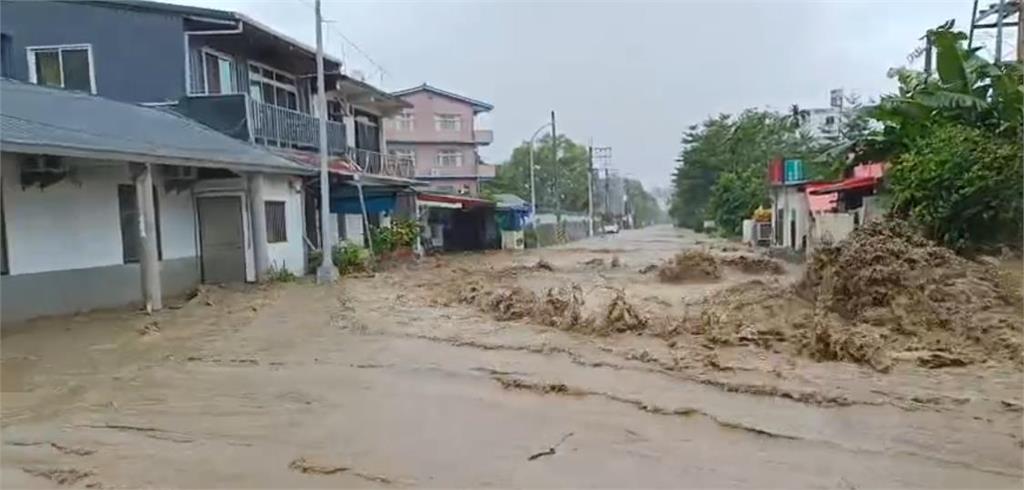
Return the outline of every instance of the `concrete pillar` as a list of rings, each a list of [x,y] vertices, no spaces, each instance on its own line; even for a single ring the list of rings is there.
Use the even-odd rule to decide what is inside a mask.
[[[139,213],[140,259],[141,279],[143,298],[147,312],[152,312],[162,309],[162,293],[157,235],[157,228],[154,199],[154,189],[151,164],[137,164],[132,164],[132,170],[136,192]]]
[[[254,248],[254,258],[256,282],[265,282],[270,265],[267,235],[264,190],[264,178],[262,173],[251,173],[249,177],[249,201],[251,205],[252,233]]]

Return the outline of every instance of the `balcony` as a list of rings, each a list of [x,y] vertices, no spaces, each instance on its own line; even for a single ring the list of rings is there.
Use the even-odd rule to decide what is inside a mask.
[[[412,179],[415,173],[415,167],[412,160],[398,158],[393,155],[386,155],[374,151],[349,147],[346,154],[348,158],[357,164],[365,174],[405,178]]]
[[[263,145],[317,152],[319,148],[318,119],[314,116],[290,109],[275,106],[255,100],[246,94],[223,94],[219,95],[190,96],[182,99],[176,107],[177,111],[231,137]],[[328,120],[328,153],[337,156],[345,155],[347,147],[344,124]]]
[[[493,130],[474,130],[474,142],[478,145],[490,145],[493,141]]]
[[[264,145],[315,151],[319,151],[319,135],[318,118],[295,110],[272,105],[247,97],[248,112],[251,123],[250,132],[254,142]],[[327,132],[328,154],[343,155],[347,149],[344,124],[334,121],[327,121]]]

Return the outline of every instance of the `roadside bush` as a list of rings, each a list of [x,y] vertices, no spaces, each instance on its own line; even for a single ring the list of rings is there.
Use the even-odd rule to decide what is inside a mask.
[[[371,242],[375,253],[382,254],[393,251],[400,248],[412,248],[420,236],[419,224],[414,221],[408,220],[395,220],[390,226],[373,228],[371,231]]]
[[[279,267],[275,264],[270,267],[267,272],[267,281],[272,283],[287,282],[294,282],[298,277],[294,274],[283,264]]]
[[[349,273],[367,271],[369,264],[369,255],[367,249],[350,242],[346,241],[332,248],[332,259],[340,274],[344,275]]]
[[[996,137],[984,130],[955,124],[933,125],[920,137],[910,141],[906,152],[897,157],[887,177],[894,213],[908,218],[920,227],[931,238],[957,250],[1003,244],[1019,245],[1022,229],[1022,215],[1024,209],[1024,174],[1021,167],[1021,146],[1018,142]]]

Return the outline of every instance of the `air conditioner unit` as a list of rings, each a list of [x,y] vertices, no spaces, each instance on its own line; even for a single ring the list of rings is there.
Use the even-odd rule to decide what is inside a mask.
[[[172,180],[196,180],[198,176],[196,167],[186,166],[165,166],[163,169],[163,175],[165,179]]]
[[[63,159],[57,156],[47,155],[37,155],[23,161],[21,167],[22,173],[59,174],[67,173],[68,169]]]

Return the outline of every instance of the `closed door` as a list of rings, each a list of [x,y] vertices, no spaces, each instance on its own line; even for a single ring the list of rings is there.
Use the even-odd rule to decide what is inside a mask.
[[[241,201],[241,197],[206,197],[197,199],[200,225],[201,257],[204,283],[241,282],[245,280],[244,249],[244,238]]]

